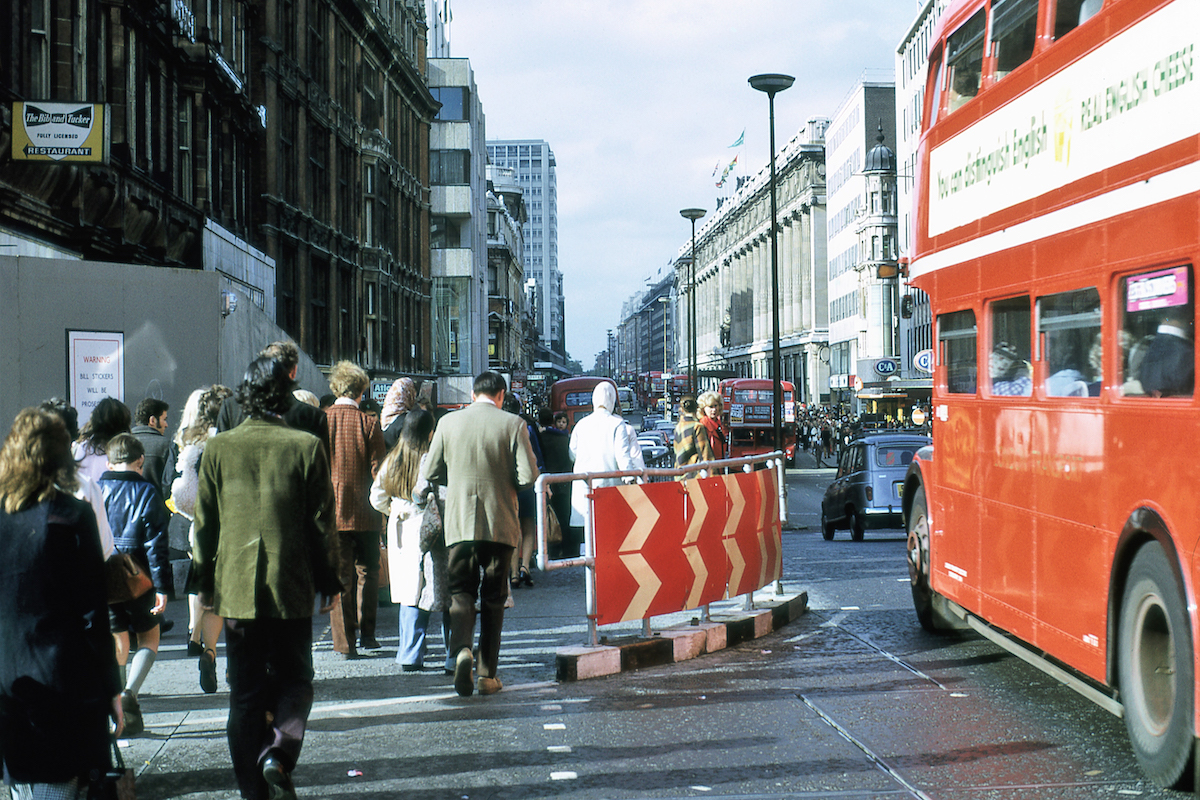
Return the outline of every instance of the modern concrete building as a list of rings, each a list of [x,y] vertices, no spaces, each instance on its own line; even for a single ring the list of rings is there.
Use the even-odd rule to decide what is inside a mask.
[[[766,167],[740,183],[735,193],[707,215],[696,228],[696,346],[699,389],[715,388],[717,379],[728,376],[772,378],[772,308],[770,217],[770,169]],[[825,138],[829,120],[814,117],[776,154],[778,226],[781,379],[795,382],[800,402],[823,403],[828,397],[828,314],[826,264]],[[687,294],[690,287],[691,236],[674,260],[677,306],[674,317],[686,321]],[[687,353],[690,332],[681,324],[675,345],[679,353]]]
[[[670,372],[676,369],[678,359],[676,346],[678,338],[676,322],[673,318],[677,308],[675,296],[675,276],[673,268],[665,268],[649,278],[647,288],[632,295],[622,305],[621,316],[616,331],[616,370],[612,376],[621,386],[635,383],[640,375],[651,372]]]
[[[897,319],[894,278],[880,278],[867,264],[898,257],[895,229],[896,196],[868,194],[868,181],[864,174],[868,154],[880,143],[894,154],[896,109],[894,84],[880,76],[865,74],[834,113],[825,142],[828,168],[828,218],[827,222],[830,401],[856,413],[864,410],[857,402],[858,383],[867,384],[883,379],[883,367],[876,362],[887,358],[895,368],[894,342]],[[859,239],[870,215],[884,214],[892,219],[891,237],[880,235],[874,243]],[[862,371],[872,364],[869,375]],[[880,131],[884,141],[876,141]]]
[[[431,220],[431,249],[434,329],[433,370],[439,377],[439,398],[442,403],[469,402],[472,378],[488,367],[488,323],[487,158],[484,114],[469,60],[460,58],[430,58],[427,78],[431,93],[443,104],[433,123],[430,140]]]
[[[555,158],[549,144],[542,140],[490,140],[487,144],[489,163],[514,170],[518,183],[524,189],[528,218],[525,227],[525,275],[536,282],[538,295],[538,336],[543,348],[558,356],[560,362],[565,356],[564,305],[562,291],[562,275],[559,270],[558,251],[557,183]]]

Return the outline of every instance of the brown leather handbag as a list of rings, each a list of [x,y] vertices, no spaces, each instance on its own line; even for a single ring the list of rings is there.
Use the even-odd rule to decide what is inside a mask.
[[[153,588],[153,583],[147,571],[130,554],[115,552],[105,563],[105,572],[108,604],[112,604],[131,601],[144,595]]]

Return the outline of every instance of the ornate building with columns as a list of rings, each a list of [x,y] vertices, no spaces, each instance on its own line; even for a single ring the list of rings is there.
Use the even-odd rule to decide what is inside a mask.
[[[721,202],[696,228],[696,320],[695,331],[699,390],[712,389],[723,376],[771,378],[772,310],[769,169],[766,165],[755,175],[741,181],[735,194]],[[828,290],[826,254],[825,135],[829,120],[813,117],[776,155],[777,181],[781,378],[795,383],[800,402],[823,403],[828,401]],[[677,319],[685,322],[691,275],[691,238],[675,258]],[[686,353],[691,332],[681,324],[675,352]]]

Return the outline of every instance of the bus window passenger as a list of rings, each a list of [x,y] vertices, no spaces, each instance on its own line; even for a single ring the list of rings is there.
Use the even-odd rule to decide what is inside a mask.
[[[992,394],[1002,396],[1030,396],[1032,388],[1029,365],[1009,342],[1000,342],[993,349],[989,359],[989,372],[992,383]]]
[[[1182,308],[1176,308],[1164,315],[1140,365],[1138,375],[1143,391],[1147,394],[1155,397],[1174,396],[1191,396],[1194,386],[1194,344],[1192,334],[1192,321]]]

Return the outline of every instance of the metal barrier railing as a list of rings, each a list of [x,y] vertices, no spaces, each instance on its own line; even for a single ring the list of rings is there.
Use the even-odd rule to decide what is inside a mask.
[[[740,470],[747,473],[752,472],[758,463],[776,471],[777,481],[779,518],[781,527],[786,527],[788,517],[784,454],[781,450],[739,458],[702,462],[679,468],[647,468],[639,470],[592,473],[542,473],[535,482],[536,504],[536,523],[538,547],[537,566],[543,571],[579,566],[585,567],[586,601],[590,644],[595,647],[598,643],[595,560],[595,525],[591,507],[595,481],[618,478],[628,483],[639,483],[664,480],[674,480],[679,477],[698,478]],[[548,487],[552,484],[577,481],[583,481],[588,485],[589,511],[585,519],[583,553],[574,557],[551,559],[548,554],[547,523]],[[753,609],[753,592],[743,594],[745,611]],[[651,636],[650,620],[649,616],[643,620],[643,635]],[[705,622],[709,617],[709,608],[706,604],[702,609]],[[776,594],[782,594],[781,582],[776,581]],[[570,519],[558,521],[564,531]]]

